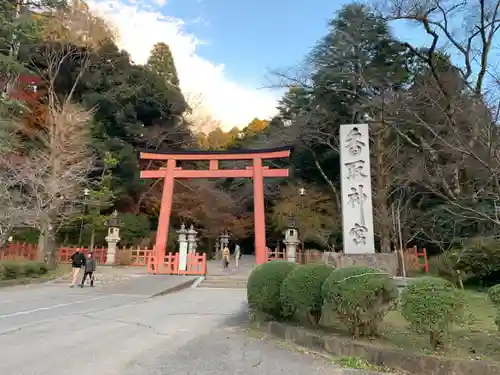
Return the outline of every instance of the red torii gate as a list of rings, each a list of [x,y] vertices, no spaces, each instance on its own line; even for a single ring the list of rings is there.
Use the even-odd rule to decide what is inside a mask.
[[[289,173],[288,169],[271,169],[263,165],[262,161],[268,159],[289,158],[291,151],[291,145],[278,148],[253,150],[215,151],[189,151],[164,153],[154,152],[140,152],[140,159],[147,160],[166,161],[166,166],[157,170],[141,170],[141,178],[164,178],[164,184],[154,251],[154,268],[149,271],[161,273],[161,266],[164,262],[165,257],[174,186],[174,179],[209,178],[252,178],[254,194],[254,227],[256,263],[261,264],[267,262],[263,179],[270,177],[288,177]],[[219,169],[219,162],[223,160],[253,160],[253,166],[245,169]],[[209,161],[209,170],[184,170],[176,165],[178,161]]]

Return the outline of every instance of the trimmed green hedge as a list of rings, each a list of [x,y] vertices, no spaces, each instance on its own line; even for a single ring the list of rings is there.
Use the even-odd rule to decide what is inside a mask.
[[[325,281],[322,288],[322,294],[325,307],[333,311],[341,322],[345,324],[354,337],[376,335],[381,322],[390,309],[395,307],[398,299],[398,289],[392,277],[385,272],[372,268],[360,266],[353,266],[344,268],[335,269]]]
[[[321,264],[307,264],[299,266],[289,273],[281,285],[281,290],[280,297],[283,317],[288,318],[292,317],[298,313],[306,314],[312,324],[317,325],[320,321],[323,302],[321,291],[324,282],[334,269],[332,266]]]
[[[403,316],[409,323],[411,328],[416,332],[429,335],[430,343],[432,348],[436,349],[442,346],[450,329],[453,324],[461,323],[464,318],[466,303],[463,291],[458,289],[449,281],[440,278],[432,277],[424,277],[412,281],[404,290],[401,297],[401,312]]]
[[[293,263],[285,261],[276,260],[270,261],[256,267],[252,272],[249,277],[247,285],[247,297],[250,308],[270,316],[276,319],[282,319],[280,296],[281,284],[287,276],[297,265]]]
[[[495,319],[495,323],[500,331],[500,284],[498,284],[488,289],[488,296],[490,300],[495,306],[497,311],[497,315]]]
[[[406,287],[399,298],[398,288],[392,277],[384,271],[362,266],[353,266],[337,269],[328,265],[316,264],[298,265],[284,261],[272,261],[255,268],[249,278],[247,288],[248,304],[257,317],[277,320],[297,318],[307,318],[315,327],[320,325],[322,313],[345,325],[354,337],[378,335],[381,324],[387,313],[399,306],[401,315],[407,320],[412,330],[428,335],[431,349],[437,349],[444,344],[450,329],[453,325],[462,323],[466,317],[467,304],[463,290],[458,289],[449,280],[433,277],[424,277],[412,280]],[[499,311],[496,323],[500,328],[500,285],[496,285],[488,291],[489,298]]]
[[[500,307],[500,284],[498,284],[488,289],[488,296],[492,303],[497,306]]]
[[[0,262],[0,279],[9,280],[27,277],[28,278],[34,278],[39,277],[48,273],[50,269],[48,265],[42,262],[37,262],[33,261],[21,262],[7,261],[5,262]]]

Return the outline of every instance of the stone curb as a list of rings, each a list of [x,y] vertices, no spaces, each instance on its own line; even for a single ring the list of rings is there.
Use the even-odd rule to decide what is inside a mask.
[[[34,285],[38,284],[42,284],[51,283],[58,279],[61,276],[55,275],[47,276],[49,275],[45,275],[38,277],[29,278],[31,277],[23,277],[23,278],[0,280],[0,288],[19,286],[24,286],[34,284]]]
[[[23,278],[21,279],[16,279],[0,280],[0,288],[19,286],[29,285],[34,284],[42,284],[51,282],[54,279],[32,278]]]
[[[155,294],[151,295],[152,298],[162,296],[176,292],[189,288],[196,282],[197,282],[198,278],[188,280],[174,286],[170,287]]]
[[[197,278],[194,283],[189,287],[194,288],[200,287],[198,286],[205,280],[205,276],[201,276]]]
[[[359,341],[352,340],[348,338],[331,335],[322,335],[301,327],[291,326],[283,323],[271,321],[272,322],[256,322],[255,327],[265,333],[306,348],[326,352],[336,357],[357,357],[362,358],[372,364],[397,370],[401,370],[406,373],[418,375],[470,375],[474,374],[487,375],[500,375],[500,363],[495,361],[471,360],[456,358],[448,358],[409,352],[390,347],[382,347]]]

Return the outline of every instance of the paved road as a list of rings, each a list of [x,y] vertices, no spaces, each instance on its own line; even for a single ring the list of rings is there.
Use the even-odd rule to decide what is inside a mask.
[[[323,361],[281,348],[271,342],[248,337],[240,328],[245,318],[245,291],[190,289],[161,297],[149,298],[144,295],[128,293],[114,293],[110,290],[72,289],[62,285],[41,285],[0,290],[0,375],[137,375],[170,374],[174,375],[281,374],[338,374],[342,372]]]

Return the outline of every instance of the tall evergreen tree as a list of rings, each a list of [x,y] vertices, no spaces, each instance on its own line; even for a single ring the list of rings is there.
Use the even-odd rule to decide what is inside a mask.
[[[410,76],[406,65],[407,51],[400,43],[393,39],[385,22],[379,18],[366,6],[359,4],[349,4],[342,8],[329,23],[329,30],[307,57],[312,73],[308,78],[308,87],[296,87],[289,91],[280,103],[279,110],[282,117],[290,122],[290,127],[296,129],[300,145],[294,157],[294,162],[299,176],[308,181],[326,184],[332,192],[332,198],[340,210],[339,130],[341,124],[371,121],[371,134],[377,138],[372,141],[373,153],[379,156],[372,161],[375,221],[375,230],[381,245],[382,251],[390,251],[391,222],[390,217],[389,197],[394,180],[392,165],[392,158],[394,134],[384,117],[388,114],[384,108],[385,104],[400,87],[404,87]]]
[[[170,47],[166,44],[161,42],[154,45],[147,63],[148,67],[159,75],[165,77],[166,81],[170,84],[177,87],[179,86],[179,79],[177,73],[177,71]]]

